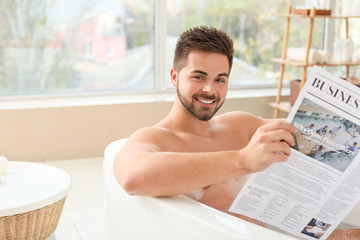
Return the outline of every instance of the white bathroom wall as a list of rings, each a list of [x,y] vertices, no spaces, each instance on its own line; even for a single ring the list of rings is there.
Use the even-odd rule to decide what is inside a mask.
[[[147,126],[151,126],[164,117],[168,113],[172,106],[172,101],[153,101],[155,102],[133,103],[103,104],[80,106],[75,105],[66,107],[60,106],[47,107],[41,106],[37,107],[11,108],[0,108],[0,155],[6,156],[9,160],[28,161],[39,161],[80,158],[97,157],[101,157],[107,144],[117,139],[127,137],[135,130]],[[265,118],[271,118],[273,115],[273,109],[268,106],[268,102],[274,101],[274,97],[251,97],[247,98],[228,98],[219,113],[236,110],[246,111]]]

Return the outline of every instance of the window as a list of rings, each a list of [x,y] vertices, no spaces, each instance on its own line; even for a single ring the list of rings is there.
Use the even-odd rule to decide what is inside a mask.
[[[221,0],[84,0],[55,0],[51,1],[35,0],[16,1],[12,0],[2,0],[0,6],[0,95],[26,95],[45,94],[106,92],[163,91],[170,88],[169,71],[172,66],[173,51],[179,34],[188,28],[199,25],[213,26],[224,30],[233,38],[236,52],[230,80],[230,87],[275,86],[278,78],[279,65],[272,63],[269,59],[281,56],[285,19],[272,16],[272,12],[286,12],[289,4],[294,2],[305,5],[304,1],[273,0],[269,1]],[[304,21],[294,21],[291,26],[292,36],[289,40],[289,46],[305,46],[307,31]],[[313,37],[313,46],[322,48],[323,38],[325,34],[323,21],[317,21]],[[286,74],[289,79],[296,77],[298,69],[294,69]],[[350,29],[359,29],[358,21],[353,20]],[[351,33],[354,39],[359,39],[358,31]],[[359,54],[359,47],[355,50]]]
[[[154,0],[55,0],[51,1],[35,0],[31,1],[27,0],[22,1],[2,0],[0,8],[0,94],[5,95],[55,93],[75,93],[111,90],[112,91],[149,90],[154,88],[153,59]]]

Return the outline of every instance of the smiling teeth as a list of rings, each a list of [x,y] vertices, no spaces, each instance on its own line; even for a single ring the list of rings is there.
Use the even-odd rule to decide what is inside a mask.
[[[206,104],[210,104],[214,102],[213,100],[208,100],[208,101],[200,99],[198,99],[199,101]]]

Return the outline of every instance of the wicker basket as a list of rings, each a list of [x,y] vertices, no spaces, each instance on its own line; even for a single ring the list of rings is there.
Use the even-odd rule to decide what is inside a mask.
[[[39,209],[31,211],[24,213],[12,215],[10,216],[0,217],[0,240],[43,240],[50,236],[55,230],[59,221],[65,201],[66,197],[54,203]]]

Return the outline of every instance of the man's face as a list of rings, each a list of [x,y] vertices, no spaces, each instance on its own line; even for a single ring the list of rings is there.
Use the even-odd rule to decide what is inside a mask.
[[[172,81],[177,90],[178,99],[182,104],[192,115],[200,120],[205,121],[210,120],[219,109],[224,102],[228,88],[228,84],[229,64],[228,59],[225,55],[217,53],[209,53],[197,51],[192,51],[189,55],[185,66],[184,66],[179,73],[172,69]]]

